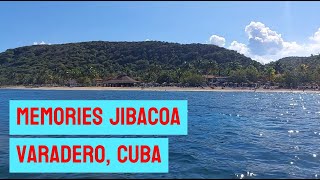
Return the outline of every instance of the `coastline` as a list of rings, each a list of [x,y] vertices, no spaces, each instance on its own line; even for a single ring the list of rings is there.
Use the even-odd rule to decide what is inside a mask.
[[[288,89],[264,89],[260,88],[255,90],[247,88],[224,88],[218,87],[214,89],[207,87],[203,88],[199,87],[184,87],[186,88],[178,87],[148,87],[144,88],[138,87],[36,87],[14,86],[7,86],[5,87],[0,87],[0,91],[1,89],[14,90],[85,90],[106,91],[161,91],[186,92],[280,92],[301,93],[320,93],[320,91],[318,90],[304,90],[306,91],[295,89],[292,90]]]

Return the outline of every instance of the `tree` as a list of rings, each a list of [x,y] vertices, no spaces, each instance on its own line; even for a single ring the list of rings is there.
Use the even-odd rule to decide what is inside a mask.
[[[167,71],[163,71],[157,79],[156,82],[161,84],[165,82],[168,83],[172,83],[177,81],[177,78],[175,73],[173,72]]]
[[[266,73],[267,71],[268,81],[273,82],[275,77],[275,69],[272,67],[268,67]]]
[[[204,79],[201,75],[197,74],[194,73],[190,71],[185,71],[187,72],[184,72],[181,79],[182,83],[189,84],[189,86],[199,86],[203,84],[204,83]]]
[[[242,69],[238,69],[238,70],[231,71],[230,75],[230,79],[234,82],[239,83],[247,82],[246,73],[246,71]]]
[[[252,82],[257,82],[259,77],[257,76],[259,76],[259,72],[258,72],[257,68],[256,68],[252,65],[251,65],[247,67],[245,71],[246,71],[246,76],[247,80],[248,80]]]

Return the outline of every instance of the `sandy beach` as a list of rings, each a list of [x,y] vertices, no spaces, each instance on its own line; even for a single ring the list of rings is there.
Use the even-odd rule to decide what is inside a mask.
[[[295,89],[292,90],[288,89],[265,89],[261,88],[256,90],[247,88],[224,88],[218,87],[214,89],[207,87],[203,88],[199,87],[184,87],[186,88],[178,87],[147,87],[143,88],[139,87],[36,87],[14,86],[7,86],[5,87],[1,87],[0,89],[8,89],[35,90],[88,90],[109,91],[192,91],[200,92],[198,91],[210,92],[286,92],[299,93],[303,92],[308,93],[320,93],[320,91],[318,90],[304,90],[306,91]]]

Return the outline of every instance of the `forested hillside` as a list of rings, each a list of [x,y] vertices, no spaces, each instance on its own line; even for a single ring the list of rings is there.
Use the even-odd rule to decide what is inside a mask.
[[[10,49],[0,54],[0,81],[2,85],[37,84],[48,84],[53,83],[62,84],[70,78],[75,79],[79,82],[86,85],[90,85],[94,78],[100,78],[113,77],[120,74],[126,74],[145,82],[174,82],[197,81],[202,81],[201,75],[210,74],[225,76],[229,75],[231,71],[244,67],[253,67],[254,69],[261,70],[262,66],[257,62],[234,51],[228,50],[214,45],[196,44],[189,44],[185,45],[174,43],[159,42],[155,41],[141,42],[106,42],[98,41],[96,42],[91,42],[73,43],[57,45],[37,45]]]
[[[295,87],[299,85],[315,84],[319,84],[320,86],[320,55],[313,55],[309,57],[289,57],[283,58],[275,62],[273,62],[267,65],[273,67],[275,71],[276,76],[274,80],[280,83],[286,84],[287,86],[291,86]]]
[[[204,82],[203,75],[228,76],[230,81],[238,83],[255,82],[266,83],[264,82],[278,83],[286,87],[296,87],[303,84],[310,83],[320,83],[320,56],[302,57],[292,57],[284,58],[266,65],[263,65],[235,51],[230,50],[213,45],[203,44],[182,44],[153,41],[139,42],[111,42],[96,41],[92,42],[73,43],[54,45],[38,45],[9,49],[0,54],[0,85],[37,85],[50,84],[65,85],[68,80],[73,79],[82,85],[86,86],[90,86],[94,84],[94,79],[100,78],[102,79],[114,77],[118,75],[125,74],[138,80],[143,82],[172,83],[187,83],[191,85],[198,85]]]

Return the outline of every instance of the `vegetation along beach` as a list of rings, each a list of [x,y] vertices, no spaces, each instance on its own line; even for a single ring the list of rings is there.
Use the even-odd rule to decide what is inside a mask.
[[[35,45],[9,49],[4,52],[0,53],[0,83],[2,88],[16,86],[29,88],[52,89],[58,89],[62,87],[78,87],[74,89],[106,89],[119,89],[170,90],[218,90],[222,91],[233,90],[240,90],[244,91],[253,90],[277,90],[319,91],[320,77],[320,55],[313,55],[306,57],[288,57],[266,64],[262,64],[235,51],[209,44],[183,44],[154,41],[130,42],[114,42],[94,41],[89,42],[48,45]],[[104,87],[127,87],[125,88],[102,88]]]

